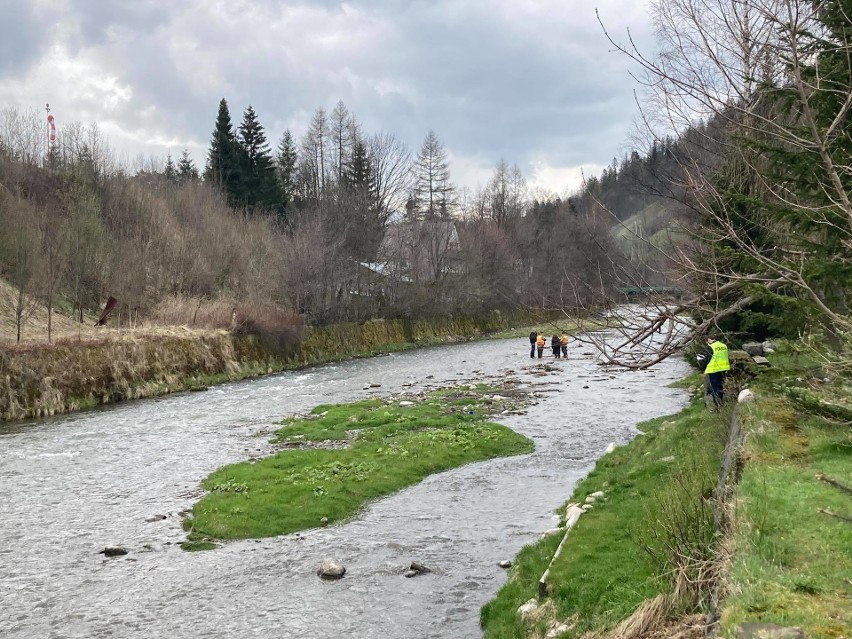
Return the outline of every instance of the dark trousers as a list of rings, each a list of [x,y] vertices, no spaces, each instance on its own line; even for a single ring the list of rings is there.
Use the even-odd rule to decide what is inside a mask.
[[[724,397],[723,381],[724,379],[724,372],[708,373],[707,375],[710,386],[710,391],[716,406],[719,407],[722,405]]]
[[[535,342],[531,342],[530,358],[534,358],[535,356],[536,345]]]
[[[537,347],[537,350],[538,358],[542,358],[544,348],[543,346],[541,347]]]

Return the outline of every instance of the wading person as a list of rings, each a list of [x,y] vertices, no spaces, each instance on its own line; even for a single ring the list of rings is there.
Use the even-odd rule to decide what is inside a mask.
[[[537,335],[537,331],[534,330],[529,333],[530,351],[530,358],[534,358],[535,354]]]
[[[560,339],[558,335],[553,335],[551,339],[551,347],[553,352],[553,356],[558,359],[560,358],[561,348],[561,343]]]
[[[561,336],[561,352],[563,358],[567,358],[567,347],[569,339],[566,333]]]
[[[704,372],[708,379],[711,394],[713,398],[714,404],[717,409],[722,405],[724,397],[724,375],[726,371],[730,370],[728,351],[727,345],[711,337],[707,337],[706,342],[707,346],[704,353],[698,355],[698,360],[701,365],[707,362]]]
[[[538,358],[542,358],[543,352],[545,345],[545,339],[543,335],[539,334],[538,336],[537,334],[536,345]]]

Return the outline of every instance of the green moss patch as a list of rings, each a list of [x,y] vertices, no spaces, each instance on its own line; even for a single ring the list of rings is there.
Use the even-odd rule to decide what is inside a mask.
[[[222,467],[202,483],[208,494],[193,507],[193,517],[185,522],[192,540],[259,538],[288,533],[347,519],[366,503],[417,482],[431,474],[475,461],[532,452],[533,442],[503,426],[485,420],[489,413],[517,406],[517,400],[495,395],[500,390],[479,385],[475,390],[441,391],[408,400],[414,404],[400,406],[400,397],[391,403],[373,400],[337,405],[320,405],[307,417],[286,420],[273,441],[288,449],[256,463],[246,462]]]

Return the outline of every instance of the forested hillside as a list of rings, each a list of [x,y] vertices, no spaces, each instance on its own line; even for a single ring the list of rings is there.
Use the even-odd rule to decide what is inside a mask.
[[[414,154],[390,133],[367,134],[341,101],[329,114],[318,108],[306,134],[298,142],[286,131],[273,153],[257,115],[249,105],[235,127],[226,100],[219,104],[205,167],[196,167],[185,150],[178,160],[138,162],[132,169],[116,161],[97,126],[67,125],[48,150],[37,114],[5,109],[0,128],[0,275],[13,286],[11,337],[27,339],[27,321],[37,303],[82,319],[86,312],[97,312],[109,296],[119,300],[112,321],[230,325],[234,308],[244,317],[298,314],[311,323],[531,307],[572,307],[600,302],[612,292],[617,262],[609,215],[590,206],[579,211],[568,198],[531,198],[520,170],[500,159],[488,184],[475,195],[454,185],[446,149],[432,130]],[[213,305],[218,312],[198,312]]]

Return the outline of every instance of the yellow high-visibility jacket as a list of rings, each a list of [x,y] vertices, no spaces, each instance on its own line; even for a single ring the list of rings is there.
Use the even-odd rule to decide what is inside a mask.
[[[706,374],[726,371],[730,370],[730,365],[729,360],[728,349],[726,345],[718,341],[715,341],[710,344],[713,354],[704,372]]]

